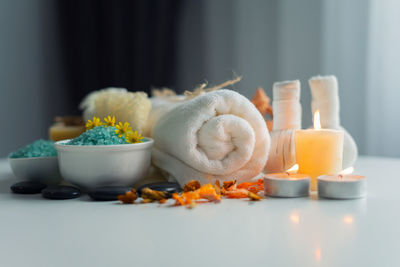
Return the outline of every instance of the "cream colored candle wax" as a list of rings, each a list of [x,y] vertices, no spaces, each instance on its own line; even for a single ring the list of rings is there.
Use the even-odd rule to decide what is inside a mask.
[[[311,183],[310,187],[311,191],[317,191],[317,177],[321,175],[330,174],[338,174],[342,169],[343,145],[344,134],[341,130],[321,129],[319,119],[319,111],[316,111],[314,115],[314,129],[298,130],[295,133],[295,138],[296,160],[299,167],[299,173],[311,175]]]

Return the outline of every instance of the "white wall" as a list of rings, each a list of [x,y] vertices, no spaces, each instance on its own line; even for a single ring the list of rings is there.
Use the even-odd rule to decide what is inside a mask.
[[[339,78],[342,123],[354,137],[358,144],[361,153],[375,155],[400,156],[400,144],[397,140],[397,133],[400,128],[399,113],[400,90],[397,84],[400,39],[398,33],[400,3],[394,0],[338,0],[334,1],[306,0],[299,1],[293,0],[218,0],[184,0],[183,5],[183,16],[180,22],[177,90],[188,90],[206,80],[215,85],[232,77],[234,73],[243,76],[243,81],[233,88],[250,98],[257,86],[263,86],[271,97],[272,82],[289,79],[300,79],[302,83],[303,127],[311,126],[310,94],[307,81],[310,76],[318,74],[335,74]],[[55,115],[65,114],[67,108],[62,93],[63,86],[61,62],[57,55],[57,38],[55,0],[2,0],[0,4],[0,60],[0,123],[2,131],[0,137],[0,156],[4,156],[9,152],[38,138],[47,138],[47,128]]]
[[[321,52],[322,36],[321,13],[322,5],[321,1],[309,0],[298,1],[288,0],[279,1],[278,10],[278,29],[277,33],[278,43],[278,56],[277,60],[278,72],[278,81],[300,79],[301,85],[301,100],[303,113],[302,120],[303,127],[310,127],[312,124],[311,105],[311,95],[307,80],[312,76],[321,73]]]
[[[322,50],[321,59],[322,61],[321,72],[326,74],[331,73],[337,76],[339,83],[339,89],[341,105],[341,122],[354,137],[358,144],[360,153],[366,153],[367,134],[366,127],[367,116],[366,115],[368,107],[366,104],[367,94],[366,82],[367,74],[367,54],[368,32],[368,20],[369,2],[364,0],[354,0],[350,1],[342,0],[337,1],[324,1],[322,8]]]
[[[340,89],[341,111],[342,124],[354,137],[362,154],[366,152],[367,135],[366,130],[366,74],[367,33],[369,1],[359,0],[348,1],[344,0],[331,1],[309,0],[296,1],[292,0],[258,1],[235,0],[211,1],[190,1],[183,2],[188,10],[199,10],[203,15],[199,21],[198,14],[194,17],[187,15],[182,23],[187,26],[196,22],[199,32],[181,31],[182,35],[181,43],[185,48],[179,56],[182,73],[186,73],[178,81],[178,88],[187,89],[206,79],[214,84],[232,77],[232,72],[243,76],[243,81],[233,88],[250,98],[258,86],[263,86],[272,98],[272,85],[274,81],[300,79],[302,84],[303,127],[310,127],[312,120],[310,103],[311,98],[308,80],[311,76],[333,74],[338,77]],[[196,52],[189,53],[193,39],[198,40],[193,48]],[[197,71],[194,62],[202,62],[201,71]],[[197,50],[197,43],[206,44],[204,49]],[[189,71],[194,65],[194,72]]]
[[[0,123],[1,127],[0,142],[0,157],[4,157],[10,152],[22,146],[39,138],[47,138],[47,129],[54,115],[50,110],[62,113],[65,107],[60,88],[63,84],[60,77],[61,73],[58,58],[56,58],[55,20],[53,7],[54,1],[46,0],[1,0],[0,5],[0,34],[1,38],[0,47]]]
[[[400,143],[399,139],[400,125],[400,85],[399,81],[400,71],[399,65],[400,59],[400,36],[399,32],[400,18],[399,14],[400,10],[400,2],[395,0],[371,0],[371,6],[369,12],[370,19],[369,24],[370,29],[369,33],[368,60],[367,84],[366,115],[366,131],[367,137],[366,152],[370,154],[388,156],[400,156]]]
[[[276,35],[276,1],[253,0],[250,5],[248,1],[240,1],[222,0],[218,1],[208,0],[201,1],[193,0],[183,1],[183,16],[180,29],[180,47],[178,57],[178,74],[177,90],[189,90],[199,83],[207,81],[214,85],[232,78],[235,74],[243,76],[243,81],[233,87],[250,98],[257,87],[262,86],[270,91],[271,84],[276,78],[276,54],[268,51],[276,51],[277,42]]]

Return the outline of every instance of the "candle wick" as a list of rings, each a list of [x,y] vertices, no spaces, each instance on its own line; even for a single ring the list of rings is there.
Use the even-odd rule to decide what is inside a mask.
[[[285,173],[289,176],[290,176],[290,173],[288,172]]]
[[[339,178],[342,179],[343,177],[343,175],[341,174],[339,174]]]

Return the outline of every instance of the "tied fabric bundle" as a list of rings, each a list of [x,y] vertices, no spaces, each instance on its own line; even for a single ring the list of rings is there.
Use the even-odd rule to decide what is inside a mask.
[[[300,103],[300,80],[295,80],[293,81],[287,81],[274,83],[273,88],[273,107],[274,113],[273,130],[271,133],[271,149],[268,161],[265,170],[266,173],[273,173],[284,172],[293,166],[296,162],[294,139],[294,135],[296,130],[301,128],[301,111],[302,111]]]
[[[338,90],[338,82],[336,76],[330,75],[332,76],[318,76],[312,77],[309,81],[312,97],[312,109],[313,115],[317,109],[320,111],[320,120],[322,128],[342,130],[344,131],[343,158],[342,166],[344,169],[353,166],[358,156],[358,151],[356,143],[352,137],[340,124],[340,119],[339,114],[340,108]]]
[[[178,96],[174,96],[163,98],[157,97],[152,99],[152,106],[145,134],[150,136],[156,141],[152,153],[153,164],[162,170],[170,180],[177,180],[182,186],[194,178],[202,183],[207,183],[213,180],[230,180],[235,179],[239,182],[247,181],[259,174],[265,165],[270,147],[270,137],[264,119],[256,108],[248,99],[233,91],[224,89],[203,94],[190,99]]]

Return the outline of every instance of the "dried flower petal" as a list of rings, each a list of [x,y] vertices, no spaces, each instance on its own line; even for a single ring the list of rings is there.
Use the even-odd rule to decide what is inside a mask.
[[[248,190],[250,186],[252,186],[255,184],[252,182],[244,182],[238,185],[237,186],[238,189],[244,189]]]
[[[117,197],[122,203],[127,204],[133,204],[137,198],[136,191],[135,189],[132,189],[132,191],[129,191],[122,195],[118,195]]]
[[[261,179],[256,180],[258,181],[252,182],[245,182],[238,185],[237,186],[238,189],[245,189],[252,192],[256,194],[261,191],[265,191],[264,190],[263,180]]]
[[[272,107],[270,104],[270,99],[265,92],[263,88],[259,87],[256,92],[251,101],[256,107],[263,116],[266,114],[272,115],[273,112]]]
[[[194,191],[186,192],[182,193],[182,196],[185,201],[185,203],[186,205],[191,203],[194,200],[200,199],[200,196],[198,190]]]
[[[264,198],[262,198],[262,197],[257,194],[254,193],[250,191],[248,193],[248,197],[249,197],[251,201],[258,201]]]
[[[248,193],[249,191],[245,189],[238,189],[229,191],[228,190],[225,192],[225,196],[229,198],[246,198],[248,197]]]
[[[201,185],[198,181],[194,180],[192,180],[188,182],[184,187],[184,192],[188,192],[197,190],[198,189],[202,186]]]
[[[167,196],[166,193],[162,191],[158,191],[150,189],[151,188],[146,187],[141,190],[141,196],[143,199],[158,200],[164,199],[168,197]]]
[[[214,186],[216,194],[220,195],[221,193],[221,188],[220,181],[218,180],[216,180]]]
[[[197,200],[202,199],[209,200],[207,201],[214,202],[220,202],[221,200],[221,195],[216,193],[216,186],[219,190],[218,183],[215,184],[217,185],[207,184],[202,186],[196,190],[192,191],[188,191],[183,193],[179,196],[176,192],[172,196],[172,198],[176,200],[175,206],[181,205],[185,205],[190,208],[193,208]],[[196,183],[192,183],[192,180],[191,182],[192,185],[196,185]]]
[[[232,180],[230,181],[224,181],[223,184],[223,188],[226,189],[227,189],[235,185],[236,184],[236,180]]]
[[[221,196],[218,194],[217,194],[214,186],[210,184],[205,184],[207,185],[203,185],[198,191],[199,195],[199,198],[206,199],[210,201],[217,202],[221,201]]]
[[[176,200],[175,206],[184,205],[185,205],[185,202],[184,200],[181,196],[180,197],[178,193],[173,193],[172,196],[172,198]]]

